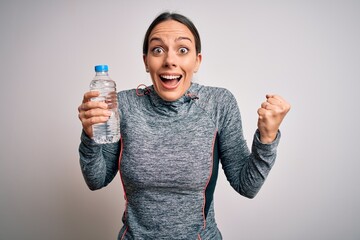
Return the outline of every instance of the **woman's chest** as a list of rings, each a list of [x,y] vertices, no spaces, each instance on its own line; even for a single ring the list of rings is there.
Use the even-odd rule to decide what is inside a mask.
[[[122,136],[122,157],[120,167],[121,174],[124,182],[127,187],[138,188],[145,188],[149,189],[154,188],[198,189],[203,189],[207,182],[212,170],[213,158],[212,160],[213,148],[213,144],[216,132],[216,128],[214,124],[206,115],[196,114],[189,114],[180,118],[173,117],[163,118],[134,113],[124,119],[121,126]]]

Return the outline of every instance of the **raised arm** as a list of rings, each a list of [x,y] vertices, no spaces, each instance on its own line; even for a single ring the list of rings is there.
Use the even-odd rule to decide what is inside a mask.
[[[269,125],[275,126],[276,113],[264,113],[262,109],[259,115],[259,128],[256,132],[252,144],[251,151],[250,151],[244,138],[243,133],[240,112],[237,105],[236,99],[229,92],[229,98],[223,113],[223,117],[220,125],[219,134],[219,146],[221,162],[227,179],[233,188],[242,195],[252,199],[258,193],[274,163],[276,156],[276,151],[280,138],[280,133],[278,128],[271,128]],[[275,130],[275,134],[271,131],[271,135],[266,136],[264,144],[261,134],[260,127],[263,133],[266,129]],[[270,143],[268,136],[272,137]],[[279,127],[280,123],[276,125]]]

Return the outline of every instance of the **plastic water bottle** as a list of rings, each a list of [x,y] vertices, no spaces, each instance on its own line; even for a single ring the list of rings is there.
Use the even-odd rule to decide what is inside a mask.
[[[108,104],[108,110],[112,113],[107,122],[103,123],[93,124],[93,138],[95,142],[100,144],[111,143],[119,141],[120,137],[120,119],[119,115],[117,95],[116,88],[116,84],[110,77],[108,73],[108,65],[96,65],[95,70],[96,74],[90,85],[90,91],[100,91],[100,96],[90,99],[93,101],[104,102]]]

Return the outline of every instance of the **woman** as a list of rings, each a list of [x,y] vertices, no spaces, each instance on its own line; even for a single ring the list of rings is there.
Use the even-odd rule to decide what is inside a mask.
[[[92,139],[92,124],[106,121],[109,115],[106,104],[89,101],[99,93],[89,92],[85,93],[83,102],[79,107],[79,117],[84,127],[79,148],[81,168],[85,179],[90,189],[99,189],[110,183],[119,170],[124,189],[126,206],[123,217],[124,224],[119,233],[119,239],[222,239],[214,218],[214,207],[213,196],[220,162],[227,178],[234,189],[245,197],[253,198],[259,190],[274,163],[280,136],[279,127],[281,122],[290,108],[289,104],[278,95],[266,95],[267,99],[258,111],[258,129],[255,133],[251,153],[243,137],[240,113],[235,99],[231,93],[225,89],[203,86],[192,82],[192,76],[199,68],[202,59],[200,38],[198,32],[192,22],[182,15],[165,12],[157,17],[146,32],[143,48],[143,58],[146,70],[150,75],[154,85],[143,90],[136,89],[119,92],[118,96],[121,119],[121,143],[98,145]]]

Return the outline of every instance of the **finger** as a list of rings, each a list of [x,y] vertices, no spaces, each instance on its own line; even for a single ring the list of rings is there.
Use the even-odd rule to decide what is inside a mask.
[[[261,108],[266,109],[266,108],[269,103],[268,102],[264,102],[261,104]]]
[[[111,116],[111,112],[110,111],[97,108],[95,109],[91,109],[87,111],[84,111],[81,113],[84,118],[101,117],[107,117]]]
[[[270,110],[275,109],[273,108],[277,105],[273,104],[269,103],[271,102],[264,102],[261,104],[261,108],[265,109],[266,110]]]
[[[282,104],[282,101],[276,98],[272,97],[273,98],[268,98],[267,101],[268,103],[274,105],[278,105]]]
[[[89,102],[91,99],[91,98],[96,97],[100,95],[100,92],[98,91],[88,91],[90,92],[86,92],[83,97],[83,103]]]
[[[266,109],[262,108],[259,108],[257,111],[258,114],[260,119],[262,119],[265,114]]]
[[[106,110],[98,109],[94,109],[87,111],[83,111],[79,112],[78,117],[82,122],[86,121],[88,119],[95,117],[104,117],[109,118],[111,116],[111,112]]]
[[[83,111],[87,111],[91,109],[97,108],[104,109],[108,109],[108,104],[103,102],[90,101],[88,102],[83,103],[79,106],[78,110],[80,111],[78,112]]]
[[[82,121],[83,127],[86,128],[87,128],[95,124],[102,123],[106,123],[104,122],[108,121],[109,117],[99,116],[100,117],[95,117],[84,119]]]
[[[273,111],[262,108],[259,108],[257,112],[260,120],[270,119],[271,117],[272,115],[273,117]]]
[[[282,114],[284,112],[286,113],[288,110],[287,106],[283,103],[279,103],[275,101],[275,103],[266,102],[262,103],[261,108],[268,111],[270,115],[271,114]]]
[[[283,99],[280,95],[274,94],[267,94],[266,97],[267,99],[271,98],[276,99],[281,102],[286,102],[284,98]]]

